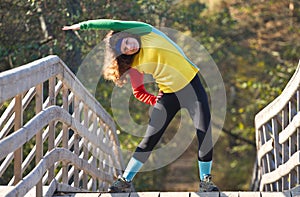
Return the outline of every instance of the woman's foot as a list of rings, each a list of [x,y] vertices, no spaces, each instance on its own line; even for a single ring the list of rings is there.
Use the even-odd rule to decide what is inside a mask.
[[[218,187],[210,180],[212,179],[211,175],[205,175],[203,180],[200,180],[200,184],[199,188],[200,186],[199,192],[215,192],[220,191]]]
[[[108,192],[113,193],[130,192],[131,190],[131,182],[126,181],[124,177],[119,176],[117,180],[113,183],[111,187],[108,188]]]

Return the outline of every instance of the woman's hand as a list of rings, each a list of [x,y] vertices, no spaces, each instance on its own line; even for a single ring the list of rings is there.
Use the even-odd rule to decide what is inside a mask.
[[[159,91],[158,95],[156,97],[156,102],[158,102],[162,97],[163,96],[163,92],[161,91]]]
[[[74,24],[74,25],[69,26],[65,26],[61,29],[65,31],[68,30],[80,30],[80,25],[78,24]]]

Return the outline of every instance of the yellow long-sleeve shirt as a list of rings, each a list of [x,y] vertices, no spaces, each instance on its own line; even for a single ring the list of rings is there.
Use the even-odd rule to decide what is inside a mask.
[[[141,44],[142,46],[139,53],[135,57],[133,62],[132,67],[137,69],[140,72],[150,74],[152,75],[158,85],[159,89],[165,93],[170,93],[175,92],[181,89],[187,85],[194,77],[197,73],[198,69],[189,62],[172,43],[158,34],[152,32],[142,36],[141,39]]]

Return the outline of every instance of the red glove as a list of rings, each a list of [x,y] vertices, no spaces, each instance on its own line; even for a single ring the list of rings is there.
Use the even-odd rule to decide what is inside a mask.
[[[159,91],[157,96],[156,97],[156,101],[157,103],[159,99],[160,100],[162,98],[163,94],[163,92],[161,91]]]

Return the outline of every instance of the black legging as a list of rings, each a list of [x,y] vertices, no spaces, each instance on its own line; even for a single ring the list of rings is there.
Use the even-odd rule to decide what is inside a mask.
[[[212,136],[210,122],[211,118],[207,96],[198,76],[197,74],[190,83],[180,91],[173,93],[164,93],[161,99],[156,103],[152,112],[145,136],[137,148],[133,156],[135,158],[143,163],[147,160],[151,153],[151,152],[160,139],[169,124],[178,111],[182,108],[186,108],[188,111],[192,119],[197,132],[198,144],[198,161],[211,161],[213,152],[212,140]]]

